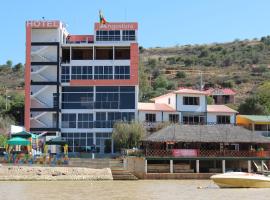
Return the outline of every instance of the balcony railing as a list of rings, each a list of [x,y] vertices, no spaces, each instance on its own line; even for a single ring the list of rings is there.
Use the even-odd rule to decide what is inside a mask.
[[[174,149],[170,150],[154,149],[146,149],[145,152],[145,156],[148,157],[270,157],[270,151],[253,151],[239,150],[241,151],[233,150],[226,150],[222,151],[216,150],[209,150],[189,149]]]

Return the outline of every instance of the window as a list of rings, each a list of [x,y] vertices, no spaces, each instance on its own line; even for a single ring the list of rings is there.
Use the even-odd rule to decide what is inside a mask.
[[[93,49],[91,48],[73,48],[72,51],[72,60],[92,60],[93,58]]]
[[[96,97],[95,108],[98,109],[135,109],[135,87],[133,86],[97,86],[96,89]]]
[[[183,97],[183,105],[200,105],[199,98],[200,97]]]
[[[72,133],[74,132],[69,132],[67,133],[61,133],[61,137],[66,139],[67,143],[68,141],[69,152],[90,152],[93,145],[93,133],[78,132]]]
[[[90,86],[84,87],[66,86],[68,87],[62,87],[62,109],[93,109],[94,105],[93,91],[93,87]]]
[[[205,117],[201,115],[196,115],[198,116],[194,115],[186,115],[188,116],[183,116],[183,123],[186,124],[204,124],[205,122]]]
[[[148,122],[156,122],[156,114],[145,114],[145,121]]]
[[[115,66],[115,70],[114,79],[130,79],[130,66]]]
[[[217,124],[230,124],[230,116],[217,116]]]
[[[120,41],[120,31],[118,30],[112,30],[108,31],[96,31],[96,41]]]
[[[93,128],[93,114],[85,113],[79,113],[78,116],[78,128]]]
[[[62,49],[62,63],[70,63],[70,49],[69,48],[67,49]]]
[[[169,97],[168,99],[168,104],[172,103],[171,102],[171,99]]]
[[[116,47],[114,48],[115,52],[114,59],[117,60],[129,60],[130,58],[130,47]]]
[[[95,72],[94,79],[113,79],[113,70],[112,66],[95,66]]]
[[[61,82],[63,83],[71,81],[70,80],[70,67],[68,66],[62,66],[61,69]]]
[[[172,123],[178,123],[179,121],[179,115],[177,114],[169,114],[169,121]]]
[[[92,66],[72,66],[72,70],[71,70],[72,72],[71,79],[76,80],[87,80],[92,79]]]
[[[76,116],[75,112],[74,114],[67,113],[69,114],[65,113],[63,114],[62,115],[62,128],[76,128]]]
[[[110,123],[106,120],[106,112],[96,112],[96,116],[95,127],[98,128],[108,128],[110,127]]]
[[[125,41],[134,41],[135,39],[135,30],[123,30],[122,35],[123,33],[122,38],[122,40]]]

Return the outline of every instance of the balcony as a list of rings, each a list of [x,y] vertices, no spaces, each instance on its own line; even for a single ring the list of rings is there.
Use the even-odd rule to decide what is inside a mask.
[[[159,158],[160,157],[164,157],[187,158],[196,158],[200,157],[210,158],[229,157],[236,158],[240,157],[249,158],[263,158],[270,157],[270,151],[258,151],[238,150],[240,151],[234,150],[222,150],[224,151],[216,150],[211,150],[191,149],[174,149],[170,150],[156,149],[146,149],[145,152],[145,156],[148,157],[155,157]]]

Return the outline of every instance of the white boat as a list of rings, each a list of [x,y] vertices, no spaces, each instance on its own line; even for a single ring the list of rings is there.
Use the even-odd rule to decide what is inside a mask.
[[[251,173],[239,172],[229,172],[227,173],[214,175],[210,177],[219,187],[224,188],[270,188],[270,177],[263,175]]]

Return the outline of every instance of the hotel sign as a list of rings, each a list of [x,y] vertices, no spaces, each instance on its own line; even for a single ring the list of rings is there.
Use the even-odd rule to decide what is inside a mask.
[[[173,157],[196,157],[198,156],[198,152],[197,149],[173,149],[172,152]]]
[[[47,21],[41,20],[39,21],[27,21],[26,23],[26,27],[37,28],[58,28],[60,25],[60,21]]]
[[[105,24],[95,23],[95,30],[137,30],[138,28],[138,23],[107,23]]]

